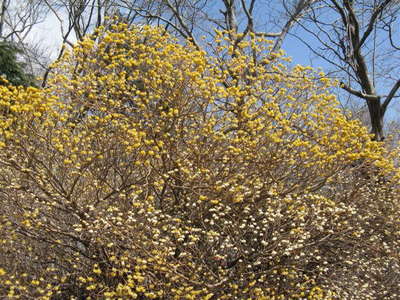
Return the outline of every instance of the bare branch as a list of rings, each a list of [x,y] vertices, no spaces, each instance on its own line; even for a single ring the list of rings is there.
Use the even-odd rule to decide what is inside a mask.
[[[382,103],[382,108],[383,114],[385,113],[388,106],[395,96],[400,87],[400,78],[395,84],[390,91],[388,95],[385,99],[383,105]]]
[[[341,81],[340,86],[342,88],[353,95],[358,96],[356,97],[362,98],[366,100],[375,100],[379,99],[379,97],[375,95],[372,95],[366,94],[360,91],[355,90],[351,88],[347,85]]]
[[[289,18],[288,20],[283,27],[282,31],[278,37],[275,41],[273,46],[271,52],[277,52],[281,47],[283,42],[287,35],[289,31],[293,26],[301,17],[305,10],[312,5],[315,1],[313,0],[298,0],[292,13],[288,11],[289,13]]]
[[[386,1],[382,3],[377,7],[374,10],[374,12],[371,17],[366,30],[363,35],[359,43],[357,51],[362,45],[363,45],[375,27],[376,23],[378,17],[382,12],[389,4],[393,2],[393,0],[386,0]]]

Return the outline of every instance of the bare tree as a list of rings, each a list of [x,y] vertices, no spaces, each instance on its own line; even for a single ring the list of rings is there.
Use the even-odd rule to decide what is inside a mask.
[[[36,25],[44,21],[46,14],[46,8],[42,4],[42,0],[31,0],[14,2],[9,0],[2,0],[0,7],[0,37],[4,40],[9,40],[20,43],[24,42],[31,31]]]
[[[222,30],[231,32],[230,38],[237,38],[238,34],[241,34],[240,39],[251,33],[256,35],[275,39],[273,51],[279,50],[283,41],[290,30],[315,0],[295,0],[285,8],[290,12],[286,14],[282,7],[283,1],[237,0],[167,0],[157,1],[135,0],[120,0],[121,11],[126,14],[128,19],[133,16],[137,17],[141,17],[144,22],[151,23],[162,24],[183,38],[190,39],[197,45],[199,36],[212,36],[215,34],[214,29]],[[261,11],[264,12],[262,16],[257,13]],[[274,22],[279,16],[280,22]]]
[[[336,77],[340,79],[340,86],[344,91],[365,101],[368,110],[371,127],[371,133],[375,135],[375,140],[382,141],[384,137],[384,117],[390,103],[397,97],[400,86],[400,73],[393,67],[396,63],[395,59],[400,53],[399,41],[395,41],[395,32],[399,25],[398,18],[400,10],[399,0],[365,0],[361,1],[353,0],[322,0],[308,10],[307,15],[302,23],[298,23],[304,31],[310,34],[314,38],[314,42],[304,36],[297,35],[297,38],[304,42],[312,52],[332,66]]]

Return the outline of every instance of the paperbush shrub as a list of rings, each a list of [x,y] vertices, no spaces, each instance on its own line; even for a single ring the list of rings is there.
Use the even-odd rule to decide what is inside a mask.
[[[187,44],[180,43],[160,29],[152,27],[131,27],[121,24],[100,30],[79,44],[58,63],[48,89],[1,86],[0,217],[0,298],[43,299],[398,299],[400,295],[398,170],[394,163],[397,153],[388,153],[382,144],[372,141],[366,129],[357,122],[346,119],[330,91],[333,83],[308,67],[297,66],[289,68],[282,53],[270,54],[268,41],[252,36],[231,43],[222,32],[216,36],[214,56]]]

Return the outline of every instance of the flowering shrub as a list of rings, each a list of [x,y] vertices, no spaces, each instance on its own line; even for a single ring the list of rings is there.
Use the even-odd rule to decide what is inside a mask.
[[[58,63],[48,89],[1,87],[0,218],[0,298],[75,299],[399,299],[400,210],[398,196],[398,172],[391,157],[398,153],[388,153],[381,143],[372,141],[365,128],[355,121],[349,121],[341,114],[335,97],[330,94],[331,82],[309,68],[299,66],[289,69],[282,54],[269,54],[268,42],[253,36],[232,45],[221,32],[215,42],[216,53],[211,57],[191,45],[179,43],[160,29],[149,27],[131,28],[121,23],[99,31],[79,44]]]

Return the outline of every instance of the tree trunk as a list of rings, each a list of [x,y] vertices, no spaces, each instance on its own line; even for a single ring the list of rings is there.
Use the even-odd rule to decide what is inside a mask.
[[[374,134],[374,140],[377,141],[382,141],[384,140],[383,127],[383,120],[384,114],[381,106],[381,102],[380,98],[376,99],[371,100],[373,99],[367,100],[367,101],[369,112],[371,123],[371,133]]]
[[[3,36],[4,27],[5,19],[5,14],[8,7],[8,3],[6,2],[9,0],[3,0],[2,2],[1,0],[0,13],[0,38],[4,37]]]

